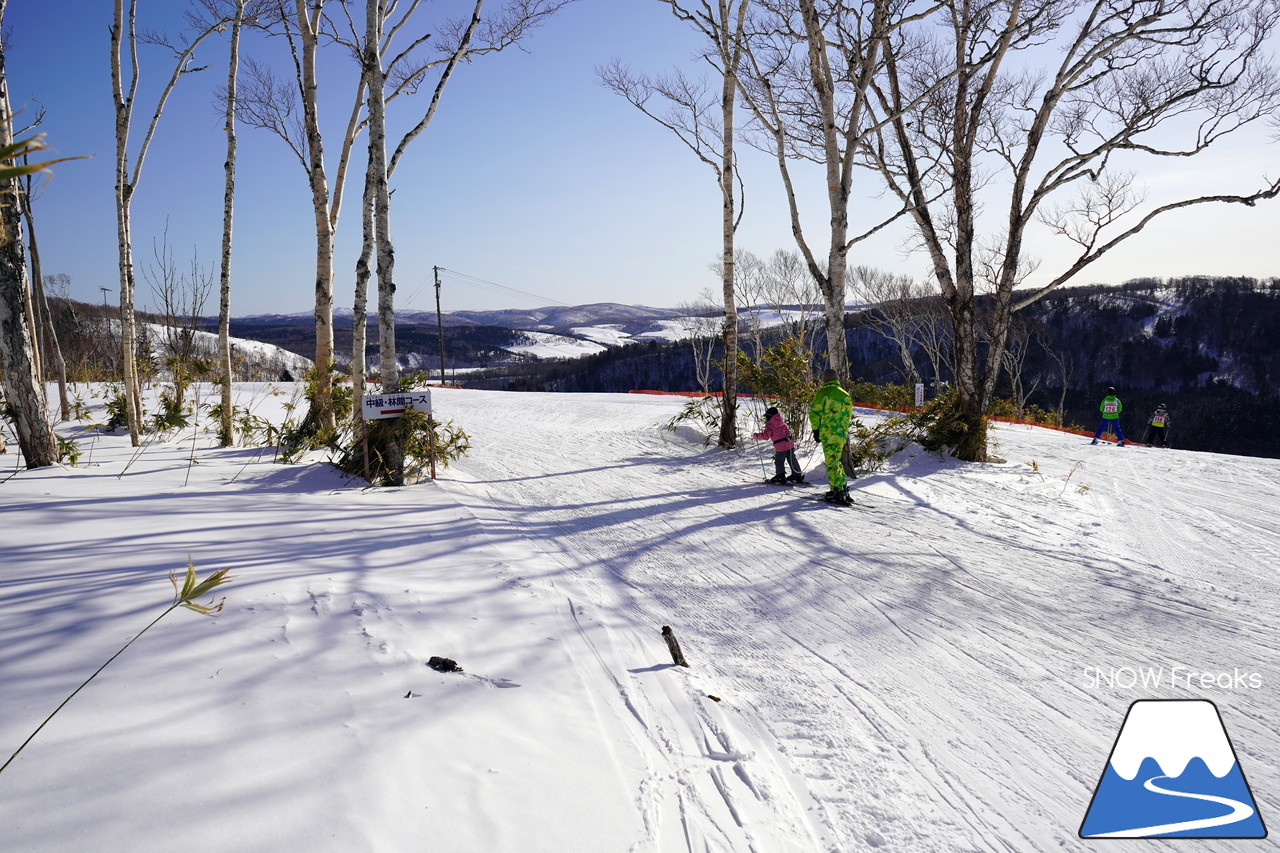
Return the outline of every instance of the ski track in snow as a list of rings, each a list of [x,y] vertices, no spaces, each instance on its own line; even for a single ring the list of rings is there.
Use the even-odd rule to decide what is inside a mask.
[[[0,848],[41,853],[179,849],[197,835],[208,850],[401,851],[428,837],[433,851],[616,853],[809,853],[1093,850],[1076,834],[1130,701],[1140,698],[1215,699],[1262,813],[1280,782],[1275,567],[1280,560],[1280,461],[1106,445],[1032,427],[994,426],[1004,464],[966,465],[910,449],[850,485],[867,508],[835,509],[749,482],[768,475],[768,455],[758,443],[723,452],[661,429],[684,400],[624,395],[511,394],[435,389],[438,410],[472,434],[472,449],[433,485],[363,490],[321,464],[275,465],[257,448],[217,449],[171,435],[135,452],[124,437],[91,437],[83,468],[14,473],[8,487],[0,616],[0,731],[13,745],[167,594],[166,572],[193,551],[197,568],[235,567],[227,610],[218,620],[169,618],[67,708],[2,779]],[[1105,686],[1085,671],[1175,665],[1200,673],[1260,673],[1259,689]],[[673,666],[658,630],[672,625],[692,668]],[[436,674],[423,666],[431,654],[456,656],[464,673]],[[822,484],[822,461],[801,448],[810,480]],[[1257,842],[1214,841],[1214,851],[1254,851]],[[281,404],[265,385],[249,405]]]
[[[782,763],[736,759],[735,770],[778,785],[791,765],[804,782],[790,808],[814,807],[807,832],[827,850],[1015,851],[1081,849],[1073,837],[1122,710],[1131,698],[1081,684],[1083,667],[1181,663],[1216,671],[1236,665],[1266,670],[1278,654],[1271,630],[1232,609],[1247,590],[1271,606],[1275,592],[1256,590],[1257,566],[1274,566],[1278,557],[1275,506],[1260,500],[1239,509],[1211,464],[1185,453],[1128,448],[1082,448],[1074,461],[1070,436],[1024,429],[1018,439],[1038,443],[1062,470],[1034,472],[1021,463],[968,467],[927,454],[896,464],[895,476],[870,475],[851,484],[879,512],[841,511],[807,505],[788,492],[742,486],[759,462],[750,449],[736,454],[701,448],[661,430],[658,421],[672,415],[644,397],[629,407],[597,405],[590,395],[521,396],[513,418],[511,396],[470,392],[442,404],[473,436],[473,455],[449,470],[447,487],[504,536],[533,540],[559,567],[543,582],[620,619],[597,633],[643,657],[626,661],[592,650],[596,664],[611,672],[635,738],[662,753],[680,752],[679,736],[702,731],[704,758],[733,749],[712,746],[695,691],[682,698],[658,695],[634,672],[636,663],[655,665],[664,657],[657,628],[672,623],[698,678],[710,679],[742,709],[757,713],[776,744]],[[639,794],[654,837],[666,839],[677,814],[690,849],[790,849],[758,842],[736,810],[759,793],[712,766],[718,800],[699,784],[685,754],[676,799],[657,778]],[[1176,530],[1143,504],[1153,491],[1186,505],[1195,526]],[[1192,475],[1220,502],[1204,507],[1181,484]],[[1086,452],[1166,454],[1140,473],[1131,459]],[[1229,637],[1232,658],[1214,660],[1205,633]],[[1224,555],[1236,554],[1251,570],[1230,581],[1222,570]],[[967,499],[976,486],[985,489],[981,503]],[[809,479],[823,478],[820,459]]]

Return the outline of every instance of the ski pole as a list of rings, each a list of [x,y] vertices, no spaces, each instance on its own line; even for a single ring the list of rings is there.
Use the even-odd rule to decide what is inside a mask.
[[[821,449],[821,445],[819,442],[801,470],[807,472],[812,465],[813,462],[818,453]]]
[[[759,443],[753,439],[757,453],[758,460],[761,466],[762,472],[762,478],[767,480],[768,478],[767,468],[763,458],[763,454]],[[754,412],[753,411],[753,417],[759,417]],[[756,408],[753,405],[752,408]]]

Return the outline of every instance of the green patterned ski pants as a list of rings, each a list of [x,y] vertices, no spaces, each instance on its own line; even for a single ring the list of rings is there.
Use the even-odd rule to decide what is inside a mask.
[[[845,443],[844,439],[837,441],[823,441],[822,447],[828,482],[833,490],[843,489],[846,485],[846,475],[841,460],[842,453]]]

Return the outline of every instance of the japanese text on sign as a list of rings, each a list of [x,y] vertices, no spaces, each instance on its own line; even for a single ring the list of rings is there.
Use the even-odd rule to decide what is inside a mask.
[[[431,411],[431,398],[427,390],[387,394],[363,395],[362,400],[363,415],[366,420],[397,417],[409,409],[424,411]]]

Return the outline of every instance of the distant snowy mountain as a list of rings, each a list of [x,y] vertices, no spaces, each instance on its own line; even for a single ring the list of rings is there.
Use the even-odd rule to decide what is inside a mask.
[[[715,334],[719,321],[714,318],[689,319],[684,311],[611,303],[600,303],[578,306],[560,306],[523,310],[461,311],[444,314],[439,320],[434,311],[397,311],[398,358],[408,367],[428,366],[438,358],[437,324],[444,325],[448,363],[460,368],[484,367],[522,359],[570,359],[637,342],[682,340],[693,334]],[[312,312],[285,314],[260,314],[234,318],[233,327],[241,334],[295,349],[310,346],[306,333],[314,321]],[[339,351],[349,346],[349,331],[355,314],[348,308],[334,308]],[[369,314],[371,326],[376,316]]]

